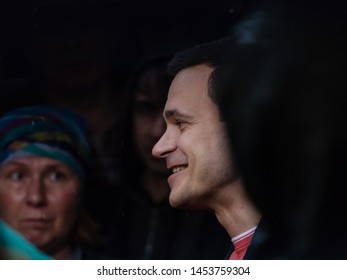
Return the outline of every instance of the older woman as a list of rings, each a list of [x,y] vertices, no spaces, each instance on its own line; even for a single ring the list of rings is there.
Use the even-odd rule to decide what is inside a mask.
[[[8,113],[0,119],[0,217],[9,225],[42,251],[56,259],[78,259],[83,258],[83,248],[90,240],[91,227],[82,210],[82,195],[86,179],[86,171],[90,150],[82,122],[76,115],[69,111],[51,107],[40,106],[29,108],[21,108]]]

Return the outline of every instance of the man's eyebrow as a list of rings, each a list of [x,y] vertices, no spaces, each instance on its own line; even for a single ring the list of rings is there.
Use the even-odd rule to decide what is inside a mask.
[[[180,112],[176,109],[172,109],[174,110],[168,110],[164,112],[164,115],[165,119],[176,118],[192,119],[190,118],[192,117],[188,115]]]

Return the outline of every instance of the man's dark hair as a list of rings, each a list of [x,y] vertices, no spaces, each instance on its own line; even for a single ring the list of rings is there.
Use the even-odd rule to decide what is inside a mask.
[[[222,66],[225,60],[226,49],[232,46],[231,38],[227,37],[221,39],[201,44],[182,51],[177,53],[171,60],[168,64],[167,70],[170,75],[175,76],[182,70],[191,67],[199,65],[206,65],[210,67],[214,68],[214,70],[211,74],[208,85],[208,94],[212,101],[217,104],[214,84],[215,84],[214,77],[214,72],[221,66]]]

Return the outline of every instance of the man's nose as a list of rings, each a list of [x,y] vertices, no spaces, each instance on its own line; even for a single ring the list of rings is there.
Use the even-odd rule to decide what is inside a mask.
[[[159,158],[164,158],[170,153],[176,149],[176,140],[174,135],[168,131],[168,128],[159,140],[154,146],[152,150],[152,153],[154,157]]]

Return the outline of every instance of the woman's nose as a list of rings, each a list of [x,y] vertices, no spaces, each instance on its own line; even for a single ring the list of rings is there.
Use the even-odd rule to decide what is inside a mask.
[[[32,206],[38,207],[42,206],[46,204],[46,195],[44,183],[42,179],[40,178],[32,178],[28,187],[27,191],[26,202]]]

